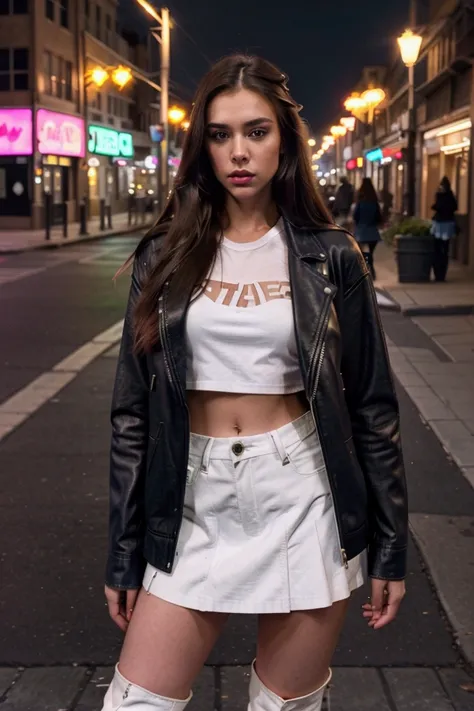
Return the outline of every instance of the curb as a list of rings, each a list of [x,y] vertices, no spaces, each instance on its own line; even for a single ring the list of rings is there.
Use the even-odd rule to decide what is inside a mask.
[[[377,298],[377,303],[380,310],[393,311],[399,312],[402,310],[400,304],[394,300],[391,296],[389,292],[379,287],[375,287]]]
[[[21,248],[9,248],[3,249],[0,245],[0,255],[12,255],[35,251],[44,250],[62,249],[62,248],[87,242],[97,241],[101,239],[136,233],[141,231],[150,229],[154,223],[148,223],[143,225],[123,228],[114,230],[106,233],[95,233],[91,235],[86,235],[68,239],[66,238],[60,242],[45,241],[40,243]]]
[[[445,306],[441,305],[425,306],[409,306],[401,309],[401,311],[406,317],[419,316],[441,316],[464,315],[469,315],[474,314],[474,304],[461,304],[459,305],[449,305]]]
[[[432,305],[422,306],[416,305],[403,307],[393,297],[390,292],[380,287],[376,287],[377,299],[378,306],[382,310],[397,311],[406,317],[429,316],[442,316],[465,315],[470,315],[474,314],[474,304],[444,305]]]

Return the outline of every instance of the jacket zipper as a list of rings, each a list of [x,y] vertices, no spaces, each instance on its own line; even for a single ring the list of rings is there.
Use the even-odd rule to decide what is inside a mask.
[[[165,307],[164,292],[169,286],[169,281],[165,283],[163,291],[159,298],[158,304],[159,326],[160,337],[165,365],[169,379],[174,389],[177,393],[180,401],[186,413],[185,461],[187,462],[189,458],[189,414],[185,397],[183,393],[171,354],[168,339],[168,324],[167,315]],[[181,504],[181,511],[178,525],[173,534],[175,543],[173,547],[173,557],[176,549],[176,543],[181,525],[183,510],[183,504]],[[168,559],[167,566],[168,571],[171,567],[172,563]]]
[[[326,303],[324,312],[320,322],[312,355],[310,370],[310,376],[315,368],[315,374],[314,383],[311,394],[310,405],[311,412],[315,426],[318,432],[321,447],[323,451],[324,462],[327,461],[323,440],[314,411],[313,405],[316,395],[319,383],[320,375],[324,359],[326,346],[324,342],[320,347],[318,359],[316,356],[320,342],[326,333],[329,320],[329,314],[332,301],[330,296]],[[336,498],[333,493],[332,499],[341,556],[343,565],[347,570],[348,566],[347,554],[342,542],[342,526]],[[334,483],[329,468],[326,468],[332,491],[334,492]]]

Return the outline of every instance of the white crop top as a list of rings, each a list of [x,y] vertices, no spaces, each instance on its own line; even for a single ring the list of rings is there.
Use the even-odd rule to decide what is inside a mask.
[[[281,219],[270,231],[258,240],[247,243],[237,243],[224,238],[206,289],[191,303],[187,317],[187,389],[192,390],[255,394],[286,394],[304,390],[297,353],[288,269],[287,247],[283,233],[283,223]]]

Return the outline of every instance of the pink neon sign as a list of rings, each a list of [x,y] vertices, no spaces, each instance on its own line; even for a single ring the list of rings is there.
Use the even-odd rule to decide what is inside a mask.
[[[37,111],[36,130],[38,142],[38,149],[41,154],[48,154],[60,156],[77,157],[85,157],[85,143],[84,120],[81,118],[42,109]]]
[[[0,156],[18,156],[31,155],[33,151],[32,126],[32,113],[31,109],[0,109]]]

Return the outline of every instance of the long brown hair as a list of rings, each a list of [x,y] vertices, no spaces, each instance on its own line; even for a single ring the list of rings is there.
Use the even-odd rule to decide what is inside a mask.
[[[360,188],[358,192],[357,200],[359,201],[378,203],[378,199],[376,191],[374,186],[370,178],[366,177],[362,181]]]
[[[165,284],[170,281],[170,298],[191,286],[198,287],[205,281],[216,258],[225,212],[225,190],[215,176],[206,149],[207,112],[210,102],[222,92],[242,88],[257,92],[270,102],[276,114],[281,135],[282,149],[279,168],[273,180],[273,196],[280,212],[294,225],[312,229],[333,223],[331,216],[317,192],[306,144],[307,133],[299,114],[300,107],[290,96],[287,86],[287,77],[272,64],[258,57],[235,55],[221,59],[203,78],[198,88],[190,119],[190,125],[183,148],[182,159],[169,200],[157,223],[137,247],[137,253],[157,235],[166,235],[157,262],[143,288],[136,307],[134,323],[136,350],[150,351],[158,340],[158,299]]]

